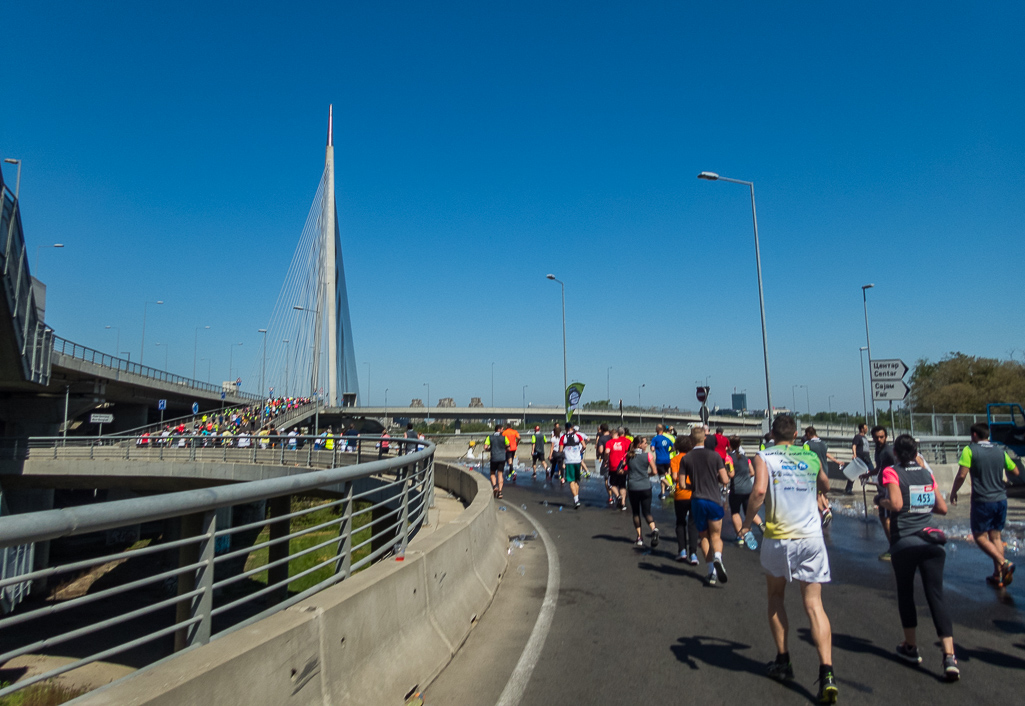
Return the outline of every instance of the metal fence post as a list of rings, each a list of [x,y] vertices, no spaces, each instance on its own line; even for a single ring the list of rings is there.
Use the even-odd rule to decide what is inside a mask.
[[[312,467],[312,461],[313,441],[308,438],[306,443],[308,448],[307,461],[306,465],[308,468]]]
[[[428,498],[428,508],[435,508],[435,495],[434,472],[434,455],[433,454],[428,458],[429,469],[426,475]]]
[[[408,545],[409,535],[409,507],[410,481],[410,475],[408,472],[408,466],[401,471],[402,484],[401,485],[402,490],[401,519],[401,548],[403,555]],[[416,464],[414,464],[412,478],[416,476]]]
[[[198,542],[181,547],[179,551],[179,566],[203,562],[195,571],[178,575],[178,595],[186,594],[198,588],[202,590],[200,594],[177,604],[176,623],[197,617],[202,620],[175,631],[175,652],[194,645],[208,643],[211,635],[211,614],[213,600],[214,560],[216,521],[216,512],[210,511],[181,517],[181,538],[197,537]]]
[[[268,563],[284,559],[290,555],[290,540],[286,538],[290,533],[290,519],[271,521],[269,525],[269,540],[282,540],[268,546]],[[272,604],[284,600],[287,596],[289,569],[289,561],[268,569],[268,586],[279,584],[279,589],[268,593],[268,603]],[[287,495],[268,499],[267,503],[269,515],[272,520],[290,513],[291,507],[291,496]]]
[[[357,464],[361,463],[362,455],[362,439],[357,437],[356,461]]]
[[[334,443],[333,445],[331,459],[331,468],[338,468],[337,459],[337,454],[339,443]]]
[[[352,560],[352,529],[354,508],[353,493],[353,484],[351,481],[343,483],[343,496],[345,500],[343,513],[339,529],[341,540],[338,544],[337,558],[335,569],[335,574],[343,574],[347,579],[350,573]]]

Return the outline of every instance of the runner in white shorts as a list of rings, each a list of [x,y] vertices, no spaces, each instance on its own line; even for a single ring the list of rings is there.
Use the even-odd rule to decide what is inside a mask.
[[[759,452],[753,460],[755,482],[746,517],[741,529],[741,537],[751,530],[752,520],[764,502],[766,506],[765,529],[761,553],[761,563],[766,572],[770,627],[777,649],[777,657],[768,667],[768,676],[781,681],[794,679],[787,643],[788,623],[784,601],[786,585],[795,580],[799,582],[804,606],[809,619],[820,662],[818,703],[836,703],[838,692],[831,659],[831,628],[821,601],[821,585],[830,581],[829,561],[823,538],[817,498],[829,489],[829,481],[816,452],[793,444],[797,434],[796,422],[788,415],[780,415],[772,423],[772,434],[775,444]]]

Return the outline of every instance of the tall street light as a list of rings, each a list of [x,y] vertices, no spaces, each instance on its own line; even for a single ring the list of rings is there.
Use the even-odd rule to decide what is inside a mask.
[[[147,315],[147,309],[150,302],[146,301],[144,304],[144,313],[142,331],[142,340],[140,350],[140,365],[143,365],[144,355],[144,350],[145,334]],[[153,303],[157,305],[161,305],[165,302],[159,300]]]
[[[110,325],[106,325],[104,329],[110,330],[112,329],[116,331],[116,345],[115,350],[120,353],[120,327]]]
[[[262,346],[262,359],[260,392],[261,398],[265,399],[264,395],[267,395],[265,384],[266,351],[267,329],[259,329],[257,331],[263,335]]]
[[[289,373],[288,369],[289,359],[288,348],[290,341],[289,339],[283,339],[282,341],[285,345],[286,350],[285,361],[285,397],[287,398],[289,395]]]
[[[869,324],[867,308],[867,289],[873,288],[875,284],[868,284],[862,286],[864,312],[866,332],[866,349],[868,354],[868,358],[871,370],[872,357],[869,330]],[[872,412],[873,420],[873,424],[877,424],[877,418],[875,402],[873,394],[873,408]],[[866,423],[867,421],[867,413],[866,415]]]
[[[34,270],[38,275],[39,269],[39,261],[40,253],[41,249],[46,248],[51,248],[62,249],[65,247],[64,244],[58,243],[59,244],[47,245],[37,245],[37,251],[35,261],[35,266]]]
[[[638,386],[638,405],[639,409],[638,416],[638,424],[640,425],[642,424],[641,401],[641,389],[647,385],[646,384],[642,384]]]
[[[430,406],[430,388],[429,383],[424,383],[423,386],[427,387],[426,412],[427,415],[424,420],[426,425],[428,423]]]
[[[164,371],[167,371],[168,365],[168,360],[169,344],[158,342],[154,345],[157,347],[163,346],[165,353],[165,362]]]
[[[196,326],[194,333],[194,360],[192,378],[195,379],[196,377],[196,366],[198,350],[198,332],[200,329],[209,330],[211,326]]]
[[[235,346],[242,346],[244,342],[240,342],[236,344],[232,344],[229,348],[229,374],[228,378],[229,382],[233,384],[232,378],[233,368],[233,351]],[[238,388],[236,385],[236,392]]]
[[[868,349],[867,347],[859,347],[859,360],[861,364],[861,382],[863,397],[864,416],[866,424],[868,421],[867,400],[865,388],[864,354]]]
[[[208,374],[205,381],[209,383],[211,376],[211,359],[206,357],[198,360],[201,362],[205,361],[208,362]]]
[[[792,386],[793,408],[793,412],[796,419],[797,412],[796,397],[796,388],[805,388],[807,391],[806,385],[796,384]]]
[[[494,370],[495,362],[491,362],[491,406],[493,409],[495,405],[494,398]]]
[[[367,395],[366,406],[370,406],[370,394],[371,386],[370,381],[371,371],[370,362],[363,361],[368,368],[367,377]]]
[[[610,406],[611,406],[610,383],[610,373],[613,366],[608,366],[607,371],[607,398],[609,401]]]
[[[522,421],[524,428],[526,427],[525,416],[526,407],[525,396],[525,392],[529,385],[522,385],[522,395],[523,417],[523,421]]]
[[[567,360],[566,343],[566,319],[565,296],[565,286],[563,282],[555,277],[554,274],[547,274],[547,279],[554,281],[560,284],[562,297],[562,318],[563,340],[564,376],[564,380],[562,396],[566,400],[566,391],[568,387]]]
[[[771,384],[770,379],[765,312],[761,265],[754,190],[753,182],[740,180],[724,177],[712,172],[701,172],[697,178],[712,181],[722,180],[726,182],[742,184],[749,186],[750,190],[754,231],[754,238],[761,321],[763,344],[763,351],[766,385],[768,420],[771,425],[772,419]]]

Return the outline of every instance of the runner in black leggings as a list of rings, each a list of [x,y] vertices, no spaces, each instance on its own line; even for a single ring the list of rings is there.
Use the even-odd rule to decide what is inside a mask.
[[[659,531],[656,526],[651,513],[652,492],[650,476],[658,476],[653,456],[647,448],[647,438],[638,435],[633,441],[627,456],[627,481],[628,495],[633,514],[633,520],[636,532],[636,546],[643,546],[641,523],[642,514],[651,529],[651,548],[657,547],[659,540]]]
[[[677,562],[687,562],[695,566],[699,563],[697,556],[699,535],[691,509],[692,505],[692,494],[693,490],[691,480],[680,472],[682,461],[686,454],[693,449],[693,442],[690,435],[677,437],[675,444],[677,455],[672,458],[670,463],[671,475],[674,486],[673,492],[676,521],[676,533],[678,545],[678,551]]]
[[[943,575],[946,553],[941,544],[935,543],[936,533],[930,531],[932,514],[947,514],[947,505],[937,488],[932,472],[917,463],[918,447],[914,439],[905,433],[895,440],[893,449],[898,462],[881,470],[881,478],[884,491],[877,500],[879,507],[890,512],[890,554],[897,585],[898,608],[906,640],[897,647],[898,656],[911,663],[918,664],[922,661],[916,642],[917,613],[914,600],[914,581],[916,570],[921,574],[924,592],[943,651],[943,672],[949,682],[959,679],[959,670],[954,651],[951,620],[943,598]]]

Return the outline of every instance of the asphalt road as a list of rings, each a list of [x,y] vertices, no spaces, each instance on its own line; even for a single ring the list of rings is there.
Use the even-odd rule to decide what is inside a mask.
[[[633,547],[631,513],[607,509],[600,479],[585,482],[583,508],[573,511],[569,491],[521,473],[519,486],[506,486],[502,516],[510,537],[509,569],[492,605],[447,669],[424,691],[427,706],[497,704],[505,691],[505,704],[604,703],[792,704],[814,702],[818,664],[796,586],[787,592],[795,682],[784,686],[764,677],[764,666],[775,654],[766,619],[765,585],[757,552],[728,545],[723,554],[730,582],[714,587],[704,586],[705,567],[675,563],[677,549],[671,503],[654,509],[663,540],[655,551]],[[898,661],[893,649],[902,639],[891,567],[876,557],[886,547],[876,523],[838,516],[827,533],[833,580],[822,592],[833,631],[834,669],[839,682],[841,703],[1018,703],[1025,692],[1025,575],[1000,594],[983,583],[992,566],[974,546],[959,542],[947,553],[946,596],[955,624],[955,644],[962,672],[961,682],[949,685],[940,679],[940,649],[919,588],[919,641],[925,662],[918,669]],[[513,680],[523,688],[509,696],[510,677],[523,656],[541,609],[549,578],[549,551],[557,557],[559,581],[551,622],[532,671]],[[544,531],[537,538],[532,520]]]

